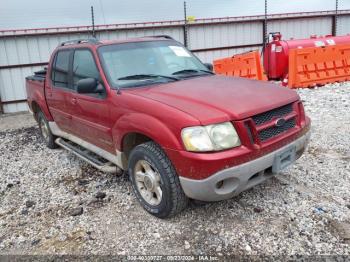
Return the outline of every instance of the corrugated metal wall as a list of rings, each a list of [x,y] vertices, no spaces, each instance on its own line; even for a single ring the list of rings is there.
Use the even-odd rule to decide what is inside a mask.
[[[293,38],[297,39],[306,38],[312,35],[328,35],[332,34],[332,17],[316,17],[314,18],[307,18],[288,20],[275,20],[268,23],[268,32],[281,32],[283,36],[283,39],[288,39]]]
[[[338,18],[338,26],[337,34],[340,35],[345,35],[350,33],[350,15],[346,15],[348,16],[343,16]]]
[[[12,31],[0,31],[0,96],[3,103],[3,109],[5,113],[27,110],[27,104],[22,101],[26,98],[25,83],[25,77],[40,69],[49,59],[50,54],[57,45],[63,41],[90,37],[86,27],[66,28]],[[263,42],[264,16],[259,16],[249,17],[223,18],[198,20],[190,24],[187,31],[188,39],[188,47],[204,62],[211,62],[215,59],[232,55],[252,50],[261,49]],[[274,15],[268,16],[267,32],[281,32],[284,38],[306,38],[313,34],[320,35],[332,34],[334,23],[334,12],[318,12],[316,13],[309,13]],[[169,22],[99,26],[97,30],[97,37],[101,39],[122,39],[141,36],[154,35],[169,35],[181,42],[184,42],[184,28],[183,21],[173,21]],[[342,11],[338,19],[338,35],[350,33],[350,10]]]
[[[29,67],[18,68],[0,69],[0,87],[1,97],[2,101],[14,101],[19,100],[26,99],[25,80],[24,82],[25,77],[32,74],[36,71],[40,70],[43,67],[39,66],[33,66]],[[15,103],[4,104],[3,107],[4,113],[9,113],[23,111],[27,111],[28,109],[27,104],[23,102]]]
[[[192,50],[213,48],[229,46],[235,46],[251,44],[261,44],[263,39],[262,30],[262,26],[261,22],[251,22],[247,23],[218,24],[211,25],[209,23],[208,25],[196,26],[190,27],[188,31],[189,43],[189,48]]]

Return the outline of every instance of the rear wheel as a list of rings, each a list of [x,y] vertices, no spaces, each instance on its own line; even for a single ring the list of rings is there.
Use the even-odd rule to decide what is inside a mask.
[[[129,166],[128,170],[135,194],[142,207],[155,216],[162,218],[170,217],[175,215],[182,211],[188,204],[188,199],[182,190],[178,176],[171,162],[160,147],[153,142],[148,142],[135,147],[132,151],[129,158]]]
[[[40,131],[43,139],[45,143],[48,148],[53,149],[57,148],[58,146],[55,142],[55,140],[57,137],[53,135],[50,129],[48,122],[45,117],[43,113],[40,110],[37,115],[37,118],[39,126]]]

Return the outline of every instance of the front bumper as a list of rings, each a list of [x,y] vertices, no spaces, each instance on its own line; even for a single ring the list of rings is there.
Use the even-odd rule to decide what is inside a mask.
[[[296,159],[300,157],[304,151],[309,141],[311,132],[309,130],[308,132],[294,141],[287,145],[261,157],[243,164],[222,170],[205,179],[199,180],[191,179],[179,176],[184,193],[190,198],[203,201],[218,201],[231,198],[241,192],[261,183],[274,175],[271,171],[276,157],[292,146],[296,148]]]

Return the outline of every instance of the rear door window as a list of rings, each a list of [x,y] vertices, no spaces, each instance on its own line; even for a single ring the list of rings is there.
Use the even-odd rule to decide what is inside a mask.
[[[52,77],[53,85],[57,87],[69,88],[69,60],[71,51],[69,50],[64,50],[62,51],[58,51],[56,55],[52,70]]]

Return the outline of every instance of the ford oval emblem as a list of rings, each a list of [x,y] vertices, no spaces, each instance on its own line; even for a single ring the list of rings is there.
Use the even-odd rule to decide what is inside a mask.
[[[275,123],[276,126],[279,127],[283,126],[286,122],[287,121],[283,118],[280,118],[276,120]]]

